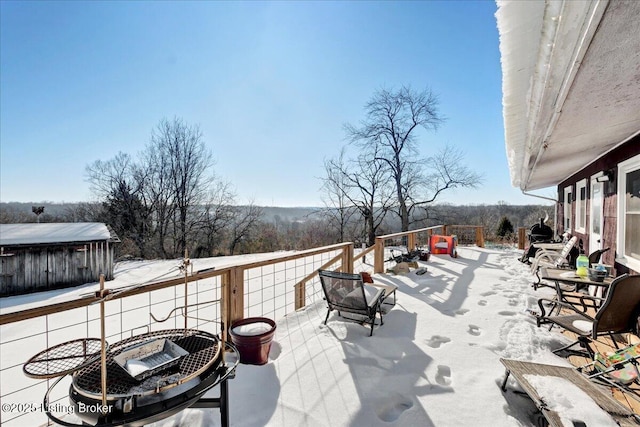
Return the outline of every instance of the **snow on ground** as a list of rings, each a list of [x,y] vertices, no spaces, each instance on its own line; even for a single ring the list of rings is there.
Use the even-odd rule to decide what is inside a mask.
[[[368,326],[342,321],[333,313],[326,326],[322,324],[327,311],[323,304],[318,304],[279,320],[268,364],[261,366],[239,365],[235,379],[230,381],[230,418],[232,426],[527,426],[535,423],[535,407],[526,397],[512,393],[503,394],[499,387],[506,373],[498,358],[502,357],[568,366],[568,362],[552,354],[550,350],[566,340],[558,332],[536,327],[534,319],[524,312],[526,308],[537,308],[535,302],[544,292],[532,290],[529,268],[516,260],[519,252],[461,247],[457,260],[446,256],[432,256],[425,275],[375,275],[376,282],[396,284],[399,288],[397,305],[384,317],[384,325],[375,328],[373,337],[369,337]],[[219,425],[219,413],[215,410],[190,409],[154,425],[158,427]]]
[[[290,426],[530,426],[536,423],[536,409],[527,397],[513,392],[503,393],[500,388],[505,372],[499,361],[501,357],[567,366],[568,362],[550,351],[568,341],[556,330],[536,327],[534,318],[525,311],[537,308],[536,298],[549,295],[550,289],[532,290],[530,269],[516,260],[521,253],[511,250],[459,247],[459,259],[444,255],[431,257],[424,275],[415,275],[415,270],[405,275],[381,274],[373,276],[376,282],[398,285],[397,304],[384,316],[384,325],[375,327],[373,336],[369,338],[369,326],[342,321],[333,313],[325,326],[326,307],[321,302],[277,320],[277,328],[268,363],[262,366],[239,365],[235,378],[229,382],[231,426]],[[188,409],[174,416],[155,423],[152,427],[220,426],[218,409]],[[38,295],[3,299],[2,312],[38,304]],[[149,264],[142,273],[147,278],[170,274],[176,262],[163,261]],[[127,277],[125,262],[109,287],[126,286],[128,280],[139,284],[140,277]],[[65,292],[87,293],[86,286],[54,295],[39,294],[39,298],[65,298]],[[208,395],[212,397],[218,394],[217,386]]]

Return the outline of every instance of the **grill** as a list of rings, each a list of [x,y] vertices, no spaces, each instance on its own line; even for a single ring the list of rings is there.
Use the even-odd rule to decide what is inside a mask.
[[[101,275],[100,291],[95,294],[100,303],[101,339],[89,338],[73,340],[44,350],[27,361],[23,367],[24,374],[33,378],[59,378],[48,388],[43,401],[46,414],[54,423],[69,427],[81,427],[87,425],[98,427],[128,426],[133,427],[141,426],[161,420],[192,406],[202,408],[220,408],[221,423],[223,427],[228,427],[228,389],[227,380],[235,376],[235,370],[240,360],[239,353],[235,346],[208,332],[187,328],[187,300],[182,308],[185,319],[185,328],[155,331],[130,337],[109,346],[105,340],[105,301],[128,290],[114,293],[104,288],[104,279]],[[83,425],[62,421],[50,411],[50,395],[63,378],[70,374],[69,399]],[[204,398],[204,394],[219,383],[220,398]],[[187,267],[190,263],[186,253],[182,267],[185,273],[185,300],[187,293]],[[225,356],[229,349],[236,359],[228,365]],[[163,322],[168,319],[158,320],[151,314],[152,318],[158,322]]]
[[[197,376],[217,361],[220,353],[219,341],[217,337],[202,331],[178,329],[179,330],[166,330],[139,335],[121,341],[111,346],[107,358],[107,400],[125,397],[146,395],[160,392],[181,384]],[[188,354],[181,358],[177,364],[161,371],[141,381],[137,380],[132,376],[116,362],[116,357],[129,348],[149,341],[155,338],[161,338],[169,340],[185,350]],[[87,397],[102,399],[100,358],[96,357],[93,362],[73,374],[73,388],[80,394]]]
[[[62,348],[73,348],[74,365],[67,366],[68,355],[55,351],[55,347],[46,351],[49,356],[55,356],[45,364],[41,355],[35,355],[25,367],[25,373],[40,370],[50,377],[54,375],[51,371],[51,363],[61,363],[57,373],[71,373],[72,381],[69,390],[69,397],[77,415],[83,423],[98,427],[126,426],[135,427],[155,422],[179,412],[191,406],[205,408],[219,407],[223,426],[228,424],[227,379],[233,378],[239,358],[237,351],[231,343],[224,343],[236,356],[235,364],[228,368],[223,356],[222,344],[217,335],[194,329],[174,329],[146,333],[122,340],[110,346],[106,356],[106,404],[103,404],[103,395],[101,369],[102,355],[90,356],[79,364],[80,354],[95,354],[95,345],[92,341],[91,352],[73,341],[65,344]],[[149,372],[141,376],[128,371],[123,357],[152,364]],[[202,398],[205,393],[220,383],[220,398]],[[64,426],[81,427],[60,419],[47,410],[47,416],[53,421]],[[44,398],[45,408],[49,407],[49,395],[63,377],[63,374],[49,389]]]
[[[74,372],[80,368],[87,365],[87,361],[91,360],[92,358],[100,355],[101,347],[101,340],[96,338],[88,338],[70,341],[60,344],[45,350],[32,357],[29,361],[24,364],[23,371],[26,376],[39,379],[56,377],[62,375]]]
[[[540,218],[540,222],[530,227],[529,239],[531,243],[542,242],[547,242],[552,240],[553,234],[553,230],[548,226],[544,222],[544,218]]]

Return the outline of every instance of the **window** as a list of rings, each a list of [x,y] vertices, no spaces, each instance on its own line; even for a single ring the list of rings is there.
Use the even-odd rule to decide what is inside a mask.
[[[640,273],[640,154],[618,165],[618,238],[617,253],[618,257],[617,261],[635,271]]]
[[[575,227],[577,232],[585,233],[586,229],[587,196],[587,180],[583,179],[576,184],[576,222]]]
[[[572,193],[572,187],[570,186],[564,188],[564,232],[571,232],[572,225],[571,218]]]

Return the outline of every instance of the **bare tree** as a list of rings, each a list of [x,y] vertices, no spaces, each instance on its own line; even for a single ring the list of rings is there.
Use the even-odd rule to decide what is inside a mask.
[[[207,202],[204,204],[198,226],[199,234],[198,244],[194,256],[197,257],[214,255],[214,251],[218,245],[222,243],[224,235],[232,225],[236,211],[233,207],[235,203],[235,195],[231,189],[230,183],[221,181],[217,181],[211,190]]]
[[[198,208],[205,201],[209,187],[214,179],[212,169],[213,165],[211,152],[206,148],[199,126],[186,124],[182,119],[175,118],[171,121],[164,119],[160,122],[153,134],[151,144],[159,154],[160,168],[168,174],[168,185],[170,190],[175,213],[173,217],[174,231],[176,235],[173,254],[174,256],[182,254],[187,246],[187,240],[191,237],[192,227],[195,223],[188,218],[191,211]]]
[[[437,110],[438,102],[437,98],[431,91],[426,89],[420,92],[414,91],[410,87],[404,86],[397,91],[382,89],[376,92],[371,99],[365,106],[366,117],[357,128],[346,124],[345,129],[351,142],[366,150],[376,149],[377,153],[377,159],[385,163],[390,170],[395,187],[399,215],[403,231],[407,231],[409,226],[409,213],[407,203],[410,195],[407,191],[405,171],[411,164],[416,162],[417,150],[416,130],[421,127],[428,130],[435,130],[443,120]]]
[[[170,233],[170,226],[175,210],[171,181],[169,171],[169,162],[166,158],[167,152],[158,149],[154,139],[156,136],[152,133],[151,141],[142,154],[142,170],[141,174],[145,176],[144,180],[145,184],[143,194],[143,198],[150,207],[153,214],[154,229],[153,234],[157,243],[156,248],[162,258],[167,258],[168,254],[166,246],[166,242]]]
[[[482,183],[482,176],[474,172],[464,164],[464,155],[458,148],[447,146],[443,149],[438,151],[434,156],[427,159],[422,162],[425,166],[418,169],[413,165],[408,169],[406,174],[407,202],[407,210],[409,214],[410,222],[423,220],[425,218],[417,217],[416,212],[434,202],[444,191],[460,188],[475,188]],[[422,212],[428,212],[425,208]]]
[[[438,99],[429,89],[418,92],[404,86],[397,91],[383,89],[378,91],[365,106],[366,117],[357,128],[348,124],[345,128],[350,141],[362,149],[368,157],[383,162],[389,170],[395,188],[396,212],[400,219],[402,231],[408,231],[417,211],[425,211],[425,205],[434,202],[443,191],[461,187],[476,187],[481,181],[481,176],[468,169],[462,162],[463,157],[461,151],[448,147],[427,159],[419,158],[418,135],[419,128],[435,131],[443,120],[438,111]]]
[[[116,190],[122,186],[130,186],[135,193],[141,189],[142,183],[135,181],[135,163],[129,154],[118,152],[114,158],[106,161],[101,160],[97,160],[85,167],[85,172],[86,180],[89,182],[92,193],[100,199],[104,199],[110,195]]]
[[[329,161],[326,167],[333,178],[332,183],[335,189],[334,194],[340,194],[344,199],[344,205],[349,205],[354,208],[360,213],[364,227],[363,233],[366,237],[368,246],[374,245],[377,232],[392,205],[393,199],[393,190],[388,184],[390,180],[390,174],[385,162],[381,161],[378,155],[378,147],[374,147],[366,154],[362,154],[355,160],[346,163],[343,159],[343,155],[336,161]]]
[[[327,220],[329,226],[337,231],[336,240],[334,243],[346,241],[347,227],[353,216],[358,211],[348,196],[347,192],[349,188],[349,180],[346,174],[347,167],[345,164],[345,150],[343,149],[337,159],[331,160],[325,160],[325,169],[326,175],[323,179],[322,190],[326,196],[322,198],[325,208],[321,211],[321,215]]]
[[[231,225],[230,234],[229,248],[230,256],[234,254],[238,245],[240,244],[243,239],[247,238],[258,224],[263,212],[262,208],[254,205],[253,202],[246,206],[238,206],[233,208],[234,212],[233,220]]]

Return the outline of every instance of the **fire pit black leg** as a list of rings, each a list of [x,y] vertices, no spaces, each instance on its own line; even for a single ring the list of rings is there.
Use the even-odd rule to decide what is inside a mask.
[[[222,427],[229,427],[228,395],[228,377],[220,382],[220,397],[214,398],[200,398],[191,408],[220,408],[220,418]],[[226,375],[227,368],[223,368],[222,377]]]
[[[222,427],[228,427],[229,423],[228,402],[228,389],[227,378],[221,382],[220,387],[220,411],[221,423]]]

